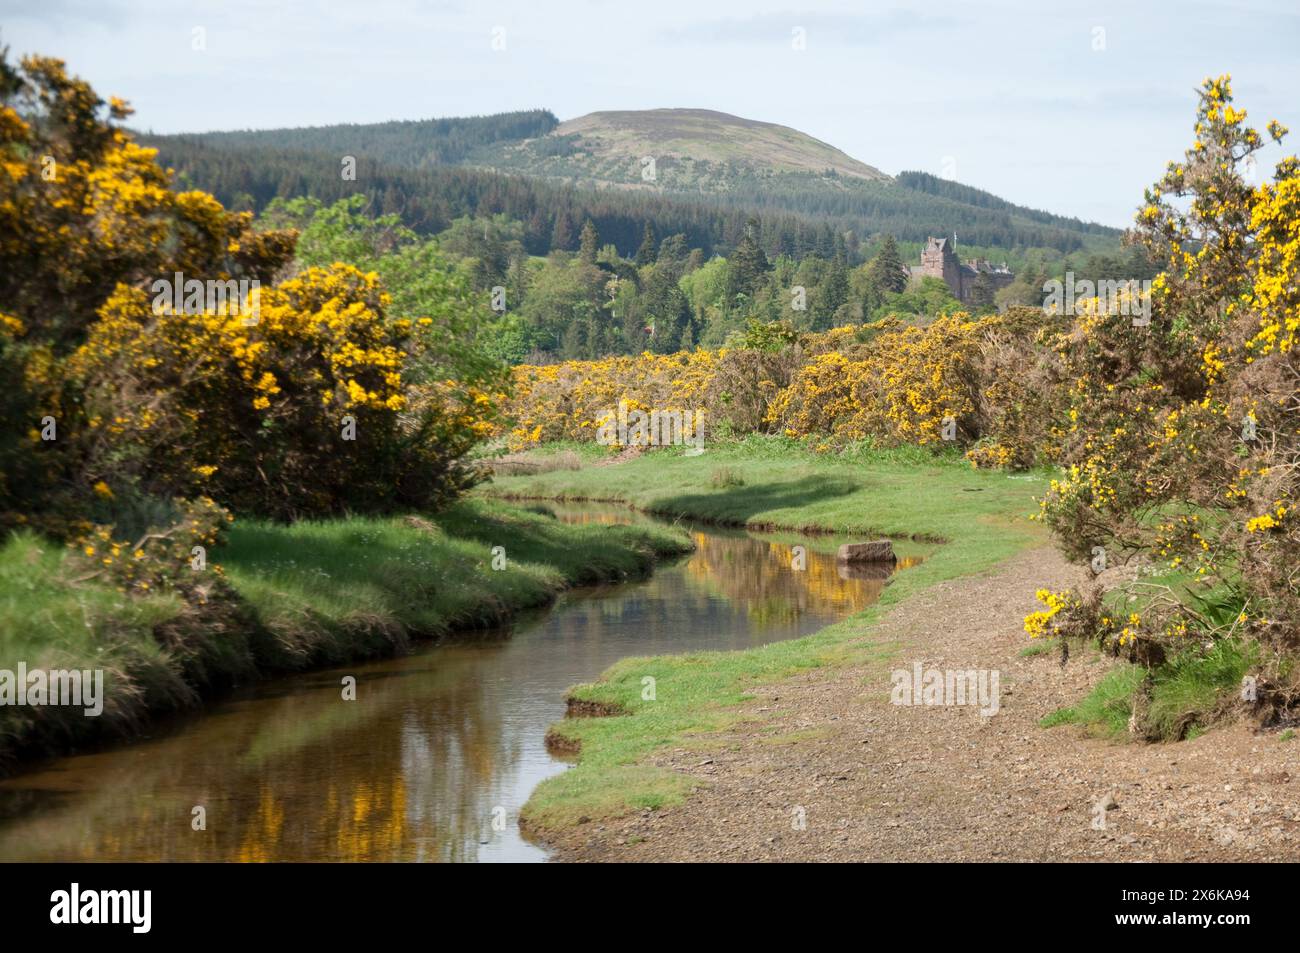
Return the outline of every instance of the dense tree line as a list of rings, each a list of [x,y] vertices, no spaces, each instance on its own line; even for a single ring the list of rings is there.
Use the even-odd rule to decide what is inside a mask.
[[[749,339],[756,327],[787,327],[793,332],[816,332],[893,315],[918,324],[961,310],[984,315],[1014,304],[1042,305],[1043,282],[1072,268],[1091,279],[1141,277],[1150,266],[1140,249],[1060,263],[1058,268],[1033,267],[996,295],[991,288],[963,306],[941,279],[915,278],[892,236],[883,236],[866,262],[851,262],[842,241],[830,243],[830,255],[768,255],[763,246],[760,221],[750,218],[728,256],[710,255],[679,233],[660,238],[652,222],[644,222],[635,255],[623,255],[590,218],[578,230],[577,250],[530,255],[525,224],[504,214],[458,218],[432,237],[421,237],[400,225],[398,215],[374,216],[362,194],[326,206],[316,199],[275,200],[261,215],[261,228],[300,231],[299,256],[303,265],[341,260],[381,274],[398,302],[421,271],[387,269],[385,264],[400,245],[403,256],[428,263],[448,262],[491,311],[483,312],[474,336],[483,352],[506,363],[538,363],[650,352],[668,354],[698,346],[718,348]]]
[[[558,119],[548,110],[533,110],[485,116],[384,122],[266,130],[243,130],[203,133],[187,137],[224,150],[267,149],[340,156],[351,155],[394,166],[414,168],[459,163],[484,146],[504,141],[515,141],[544,136],[558,125]]]
[[[917,171],[903,171],[894,178],[897,183],[906,188],[951,200],[966,205],[1006,212],[1032,221],[1073,231],[1102,236],[1115,235],[1115,230],[1106,226],[1016,205],[986,191],[926,173]]]
[[[896,183],[854,182],[847,187],[833,189],[809,187],[810,176],[798,174],[773,176],[754,181],[739,180],[726,193],[700,196],[700,201],[725,207],[738,205],[764,214],[771,210],[795,210],[861,233],[888,233],[906,241],[920,242],[931,236],[959,232],[964,244],[1011,249],[1030,247],[1052,248],[1067,254],[1085,249],[1087,238],[1117,238],[1116,230],[1023,208],[976,189],[935,180],[958,188],[950,194],[916,186],[917,178],[934,179],[922,173],[904,173]]]
[[[652,194],[584,191],[558,184],[466,168],[442,167],[415,170],[387,167],[359,155],[355,181],[341,178],[339,158],[277,150],[231,152],[185,137],[150,141],[160,149],[160,161],[176,170],[181,184],[208,190],[231,208],[261,211],[273,200],[312,196],[328,203],[362,194],[375,214],[398,214],[406,226],[426,236],[445,230],[458,217],[503,214],[524,224],[524,246],[532,254],[576,250],[583,221],[594,221],[605,241],[615,244],[623,255],[632,255],[641,242],[646,221],[652,223],[659,234],[684,234],[690,245],[710,253],[726,251],[739,237],[748,217],[743,210],[722,208]],[[802,254],[833,245],[835,230],[831,223],[786,213],[765,222],[765,230]]]
[[[577,253],[554,251],[545,257],[529,257],[523,249],[521,224],[499,215],[491,219],[460,219],[432,240],[441,254],[457,261],[486,299],[493,288],[504,292],[505,308],[483,332],[483,347],[507,362],[545,363],[563,359],[588,359],[647,351],[666,355],[697,346],[720,347],[748,339],[756,327],[787,327],[792,331],[818,331],[895,314],[916,322],[962,309],[941,279],[912,281],[891,237],[887,236],[870,262],[853,266],[841,252],[826,258],[811,254],[799,259],[780,254],[770,259],[761,246],[759,222],[751,218],[729,256],[708,256],[679,233],[659,240],[648,223],[635,257],[623,257],[613,244],[604,243],[594,222],[583,223]],[[278,203],[267,216],[272,225],[290,224],[276,214],[286,205]],[[986,311],[997,310],[990,299]]]
[[[812,188],[813,177],[791,174],[753,180],[740,179],[726,194],[652,192],[647,190],[579,189],[560,182],[442,164],[413,169],[384,161],[386,155],[407,154],[395,148],[363,148],[340,133],[331,151],[254,146],[245,133],[203,136],[154,137],[147,141],[160,149],[160,160],[178,170],[182,182],[211,192],[230,207],[259,211],[274,199],[314,196],[328,203],[360,193],[366,195],[377,214],[398,214],[407,226],[424,235],[442,231],[457,217],[503,214],[524,224],[524,246],[531,254],[576,250],[582,222],[592,220],[603,239],[628,257],[640,246],[647,221],[659,235],[680,234],[707,254],[725,254],[737,244],[749,219],[758,218],[758,241],[769,255],[834,257],[838,253],[859,264],[859,243],[873,235],[888,233],[908,242],[959,231],[965,245],[1013,250],[1031,248],[1053,249],[1061,255],[1083,251],[1092,240],[1104,242],[1110,232],[1098,226],[1066,227],[1059,221],[1039,221],[1014,206],[983,207],[920,189],[881,183],[854,183],[852,188]],[[342,156],[356,157],[355,179],[343,177]],[[300,136],[287,140],[300,146],[314,141]]]

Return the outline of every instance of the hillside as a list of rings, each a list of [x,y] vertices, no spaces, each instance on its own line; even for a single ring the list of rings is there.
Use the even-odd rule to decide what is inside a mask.
[[[625,184],[675,191],[727,192],[740,181],[792,174],[808,176],[808,184],[841,177],[865,181],[889,181],[889,176],[827,144],[788,127],[701,109],[658,109],[654,110],[597,112],[563,122],[540,138],[478,151],[469,162],[594,185]],[[647,173],[647,158],[654,159],[653,175]]]
[[[711,253],[729,248],[750,216],[760,217],[770,252],[799,256],[815,248],[825,255],[833,234],[867,239],[887,232],[908,243],[957,232],[965,246],[1012,254],[1039,249],[1049,257],[1114,248],[1119,233],[1114,229],[1015,205],[983,191],[916,172],[892,177],[826,143],[790,128],[699,109],[596,112],[561,123],[546,109],[479,117],[143,137],[191,185],[211,191],[228,204],[259,209],[274,198],[310,194],[327,201],[364,191],[380,212],[395,212],[418,231],[437,232],[462,215],[506,214],[525,223],[527,248],[537,255],[555,248],[571,250],[582,221],[590,217],[624,255],[633,252],[648,221],[659,235],[685,233],[692,245]],[[356,156],[356,180],[343,180],[338,167],[342,156]]]

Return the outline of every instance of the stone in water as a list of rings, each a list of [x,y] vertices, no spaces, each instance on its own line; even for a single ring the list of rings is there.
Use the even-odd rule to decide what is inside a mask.
[[[839,548],[836,559],[840,562],[856,563],[863,562],[894,562],[896,558],[893,552],[891,541],[886,539],[868,542],[843,544]]]

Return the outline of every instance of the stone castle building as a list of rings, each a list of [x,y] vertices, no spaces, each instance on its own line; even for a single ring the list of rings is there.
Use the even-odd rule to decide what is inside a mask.
[[[920,267],[914,266],[911,270],[913,277],[933,277],[942,279],[948,286],[955,297],[965,304],[972,304],[976,286],[982,275],[987,282],[992,294],[1012,283],[1016,275],[1004,265],[994,266],[984,259],[971,259],[962,263],[956,256],[953,242],[946,238],[936,238],[930,237],[922,253]]]

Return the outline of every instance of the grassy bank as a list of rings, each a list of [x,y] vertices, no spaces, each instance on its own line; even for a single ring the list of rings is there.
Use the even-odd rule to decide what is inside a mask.
[[[1047,483],[1044,475],[975,471],[966,462],[919,455],[815,456],[781,442],[752,439],[739,444],[716,446],[694,458],[674,449],[650,452],[624,464],[495,479],[486,492],[519,497],[618,500],[661,514],[760,527],[943,541],[922,564],[898,575],[878,603],[862,613],[808,637],[745,651],[626,659],[612,667],[598,682],[574,688],[574,697],[621,713],[615,717],[567,720],[553,729],[559,741],[582,752],[575,768],[538,786],[523,813],[523,821],[535,830],[676,802],[687,792],[685,779],[645,764],[645,757],[662,746],[687,746],[739,718],[735,710],[754,686],[818,666],[887,658],[893,649],[869,639],[872,623],[892,606],[940,581],[985,570],[1030,545],[1047,543],[1046,534],[1027,518]],[[642,699],[645,676],[655,678],[655,700]]]
[[[213,587],[208,603],[196,606],[171,593],[129,598],[107,586],[76,578],[63,549],[30,533],[13,537],[0,548],[0,669],[104,669],[104,715],[88,719],[78,707],[0,707],[0,759],[11,760],[18,754],[50,752],[131,732],[149,715],[191,704],[234,683],[289,671],[400,652],[411,640],[437,636],[452,629],[494,624],[523,609],[544,605],[565,587],[645,573],[656,559],[688,550],[685,537],[660,528],[575,526],[518,507],[482,500],[462,503],[434,517],[359,518],[285,526],[240,520],[231,527],[227,544],[212,554],[229,585]],[[493,547],[503,547],[504,568],[493,569]]]
[[[1234,702],[1240,691],[1243,677],[1259,660],[1260,648],[1257,644],[1235,639],[1224,639],[1207,650],[1193,645],[1161,664],[1150,668],[1128,663],[1119,663],[1077,704],[1057,710],[1043,719],[1042,726],[1078,725],[1091,735],[1115,740],[1125,738],[1136,730],[1151,740],[1175,741],[1198,736],[1223,712],[1226,703]],[[1140,718],[1130,724],[1136,710]]]

